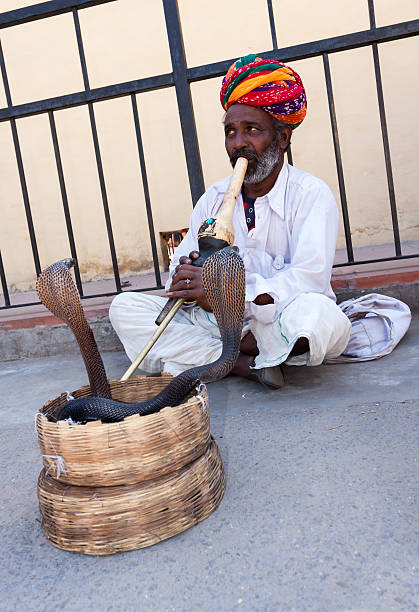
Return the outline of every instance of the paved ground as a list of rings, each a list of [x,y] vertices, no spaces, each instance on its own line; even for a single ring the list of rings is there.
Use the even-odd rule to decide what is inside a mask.
[[[287,388],[277,392],[267,391],[253,383],[231,378],[210,386],[212,432],[220,447],[227,476],[227,490],[219,509],[207,520],[180,535],[147,549],[105,557],[91,557],[59,551],[47,542],[37,519],[36,480],[42,463],[34,431],[34,412],[48,399],[87,382],[79,355],[0,362],[1,425],[0,430],[1,491],[0,610],[126,611],[196,611],[241,610],[272,611],[358,611],[416,610],[417,602],[418,541],[414,536],[418,502],[415,498],[417,430],[417,409],[419,405],[419,318],[415,319],[405,339],[389,357],[370,363],[287,369]],[[128,365],[124,355],[117,352],[103,354],[109,377],[119,377]]]

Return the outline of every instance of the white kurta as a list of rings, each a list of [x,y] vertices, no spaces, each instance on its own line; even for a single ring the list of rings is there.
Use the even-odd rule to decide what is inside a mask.
[[[333,194],[327,185],[321,180],[288,164],[284,163],[275,185],[268,194],[255,200],[255,228],[248,232],[243,205],[242,195],[238,197],[233,217],[235,241],[244,262],[246,273],[246,315],[264,322],[272,322],[297,295],[311,292],[320,293],[336,301],[330,282],[338,229],[338,210]],[[222,203],[229,181],[229,177],[212,185],[198,202],[192,214],[189,231],[176,250],[166,287],[170,286],[172,274],[179,261],[179,257],[198,249],[197,233],[202,221],[216,215]],[[257,296],[267,292],[276,300],[273,305],[259,306],[252,303]]]
[[[284,163],[275,185],[269,193],[255,201],[255,228],[248,233],[241,194],[238,198],[233,217],[235,241],[244,262],[246,274],[246,307],[243,334],[250,329],[256,338],[260,352],[255,361],[255,368],[269,367],[286,361],[297,339],[303,336],[309,339],[310,352],[305,355],[291,358],[288,363],[298,365],[318,365],[326,358],[336,357],[343,351],[349,339],[350,322],[337,306],[330,283],[338,226],[338,213],[333,194],[323,181]],[[221,351],[221,343],[217,325],[213,315],[196,307],[177,314],[141,366],[147,371],[153,372],[165,370],[177,374],[186,368],[207,363],[218,357]],[[111,305],[109,317],[132,361],[155,330],[154,320],[165,300],[155,296],[126,292],[116,297]],[[197,232],[203,220],[215,216],[221,205],[229,182],[227,178],[210,187],[198,202],[192,214],[189,231],[175,252],[166,289],[170,286],[172,275],[180,257],[198,249]],[[270,293],[275,303],[259,307],[252,302],[261,293]]]

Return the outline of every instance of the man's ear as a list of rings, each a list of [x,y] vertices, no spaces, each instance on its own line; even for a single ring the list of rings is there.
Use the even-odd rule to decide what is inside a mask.
[[[279,140],[279,144],[280,148],[283,152],[286,150],[290,143],[292,131],[292,128],[288,126],[284,126],[281,130]]]

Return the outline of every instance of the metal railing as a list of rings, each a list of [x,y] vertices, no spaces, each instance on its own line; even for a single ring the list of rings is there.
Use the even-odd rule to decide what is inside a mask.
[[[266,0],[271,33],[273,50],[257,54],[287,62],[322,56],[330,117],[346,244],[347,261],[336,265],[337,267],[419,257],[419,254],[402,254],[382,83],[378,47],[381,43],[419,35],[419,19],[376,28],[373,0],[368,0],[370,29],[349,34],[282,48],[278,48],[272,4],[272,0]],[[195,204],[205,189],[190,88],[191,83],[224,75],[235,58],[194,67],[187,67],[177,0],[162,0],[172,64],[172,72],[94,89],[90,87],[78,12],[85,8],[116,1],[114,0],[52,0],[0,14],[0,29],[72,12],[84,85],[83,91],[18,105],[13,104],[7,76],[7,70],[0,40],[0,67],[8,106],[0,109],[0,122],[9,121],[12,134],[35,270],[39,275],[41,267],[20,145],[15,119],[43,113],[48,114],[71,255],[77,260],[77,254],[55,123],[54,112],[60,109],[83,105],[88,107],[90,123],[116,289],[112,292],[85,296],[78,266],[75,267],[76,283],[82,298],[114,295],[122,290],[109,207],[93,103],[109,99],[130,96],[132,104],[132,118],[138,147],[139,169],[142,180],[154,268],[155,286],[141,289],[143,291],[162,288],[145,159],[135,94],[163,88],[175,87],[192,201]],[[342,160],[329,62],[329,54],[370,45],[372,49],[393,231],[395,255],[390,257],[357,261],[354,258]],[[11,304],[6,275],[0,251],[0,277],[4,300],[3,309],[39,303]],[[292,164],[292,152],[288,151],[288,161]]]

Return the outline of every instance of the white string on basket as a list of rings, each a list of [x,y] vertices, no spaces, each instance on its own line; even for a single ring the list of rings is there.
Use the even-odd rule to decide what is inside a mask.
[[[57,480],[60,477],[61,473],[66,474],[69,472],[66,468],[65,461],[63,457],[57,453],[55,448],[54,445],[51,440],[47,440],[55,452],[55,454],[47,455],[49,454],[43,454],[42,456],[46,458],[54,459],[56,463],[55,468],[56,466],[56,476]],[[49,468],[48,468],[47,473],[48,475],[49,469]]]
[[[204,391],[206,391],[206,386],[205,384],[201,382],[196,388],[197,393],[197,397],[200,401],[201,403],[201,407],[204,412],[206,412],[207,409],[205,400],[201,394]]]
[[[42,457],[53,459],[56,461],[56,476],[57,480],[60,476],[62,472],[64,474],[68,473],[68,471],[65,467],[65,462],[63,457],[59,455],[49,455],[43,454]],[[47,473],[48,475],[49,469],[49,468],[48,468]]]
[[[71,417],[71,416],[66,419],[63,419],[70,425],[80,425],[81,423],[82,422],[74,421]],[[63,392],[66,394],[66,401],[69,402],[75,399],[75,397],[68,391]]]
[[[70,425],[81,425],[82,423],[78,421],[74,421],[71,417],[70,415],[67,419],[64,419],[64,421],[68,423]]]

